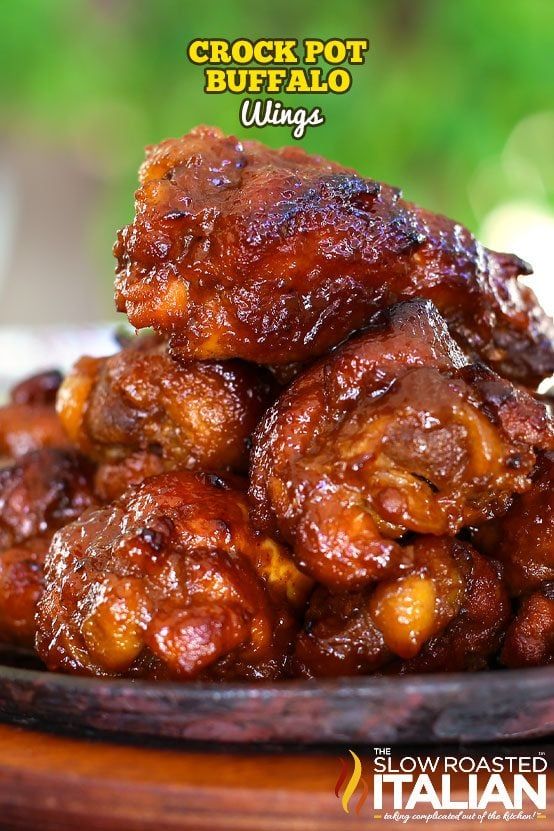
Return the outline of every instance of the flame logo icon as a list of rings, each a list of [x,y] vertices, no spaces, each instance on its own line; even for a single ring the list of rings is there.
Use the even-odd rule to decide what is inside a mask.
[[[341,802],[342,807],[345,813],[350,813],[349,808],[350,801],[361,781],[362,787],[362,791],[357,801],[355,808],[355,814],[359,814],[369,794],[369,788],[367,782],[362,776],[362,764],[360,758],[352,750],[348,750],[353,762],[353,769],[347,782],[342,795]],[[340,799],[340,791],[348,776],[348,772],[350,765],[350,760],[340,758],[341,769],[335,787],[335,796]]]

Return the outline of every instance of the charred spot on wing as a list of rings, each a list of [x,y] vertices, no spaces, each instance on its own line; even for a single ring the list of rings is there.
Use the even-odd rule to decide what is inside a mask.
[[[163,219],[170,221],[178,220],[188,215],[187,212],[180,210],[175,210],[167,212],[163,215]]]
[[[203,478],[206,483],[216,488],[224,490],[229,487],[225,481],[222,477],[215,473],[204,473]]]
[[[497,262],[504,272],[512,276],[519,276],[517,275],[527,276],[533,273],[533,267],[526,261],[514,254],[499,252],[492,252],[493,255]]]
[[[405,254],[422,246],[427,241],[427,236],[418,226],[414,216],[408,210],[398,214],[391,219],[389,223],[389,230],[390,238],[388,243],[392,252],[399,254]]]
[[[333,173],[319,177],[299,192],[294,194],[294,199],[283,199],[270,214],[271,222],[282,226],[292,222],[299,215],[308,215],[319,211],[331,209],[339,214],[341,210],[367,213],[380,193],[382,188],[381,183],[371,180],[365,180],[355,174],[347,173]]]
[[[333,173],[320,178],[310,190],[326,199],[333,200],[337,197],[342,202],[357,205],[358,199],[360,203],[359,207],[364,207],[364,200],[373,200],[381,194],[382,186],[379,182],[369,179],[364,179],[355,174],[347,173]]]

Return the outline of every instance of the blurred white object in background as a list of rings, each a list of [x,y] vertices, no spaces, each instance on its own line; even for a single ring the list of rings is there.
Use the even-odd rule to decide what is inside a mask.
[[[534,274],[524,280],[536,293],[541,303],[550,315],[554,315],[554,261],[552,257],[554,232],[554,111],[541,111],[526,116],[513,128],[499,157],[482,163],[469,186],[469,194],[474,209],[478,215],[484,216],[479,235],[483,243],[492,249],[514,253],[531,263]]]
[[[0,326],[0,400],[5,396],[10,387],[27,376],[48,369],[58,369],[66,372],[76,360],[83,355],[100,356],[112,354],[117,350],[116,331],[122,331],[111,324],[102,324],[87,326],[38,326],[34,327],[14,326]]]
[[[512,252],[529,262],[533,269],[533,274],[523,281],[534,290],[540,302],[550,315],[554,315],[554,259],[552,255],[554,240],[554,212],[544,205],[521,201],[512,201],[499,206],[488,215],[482,225],[480,232],[480,237],[483,243],[494,250]]]

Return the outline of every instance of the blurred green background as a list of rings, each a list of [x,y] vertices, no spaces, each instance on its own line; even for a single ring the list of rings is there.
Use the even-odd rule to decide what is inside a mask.
[[[409,198],[461,220],[491,244],[511,248],[535,262],[536,284],[546,303],[554,306],[548,275],[551,271],[549,244],[554,236],[554,8],[553,0],[307,0],[289,0],[268,4],[250,0],[198,3],[155,0],[20,0],[2,4],[0,34],[1,120],[0,195],[0,323],[104,319],[112,315],[111,290],[113,271],[111,248],[116,229],[132,217],[132,196],[145,144],[185,132],[198,123],[215,124],[228,131],[257,136],[273,146],[292,142],[288,128],[244,131],[238,121],[239,96],[203,94],[203,68],[188,64],[185,47],[193,37],[369,37],[371,46],[363,66],[353,68],[353,87],[347,95],[291,96],[292,105],[323,106],[327,124],[308,131],[302,145],[402,188]]]

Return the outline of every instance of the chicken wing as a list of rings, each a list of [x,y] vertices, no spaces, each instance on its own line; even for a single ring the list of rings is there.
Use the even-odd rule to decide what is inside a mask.
[[[510,668],[519,668],[552,664],[554,660],[554,583],[545,583],[537,590],[524,599],[516,616],[508,630],[500,657],[501,663]]]
[[[92,488],[92,468],[87,461],[74,452],[50,449],[44,449],[25,455],[15,465],[0,470],[0,641],[30,647],[34,642],[36,604],[42,590],[44,561],[53,532],[74,519],[94,503]]]
[[[515,497],[513,503],[505,515],[480,527],[474,535],[474,542],[483,552],[498,559],[503,563],[505,579],[513,595],[522,595],[540,587],[543,582],[554,582],[554,453],[545,453],[540,458],[533,476],[532,486],[528,491]]]
[[[273,384],[270,374],[262,369],[236,360],[224,363],[190,361],[180,364],[168,357],[164,343],[155,338],[138,339],[110,358],[81,358],[62,384],[58,396],[58,411],[67,435],[84,453],[101,462],[118,462],[133,454],[140,454],[135,459],[155,472],[156,462],[143,454],[157,455],[162,459],[157,468],[193,468],[246,470],[250,435],[273,398]]]
[[[367,322],[372,313],[401,299],[420,295],[432,300],[447,319],[456,340],[506,375],[532,386],[554,371],[554,328],[531,291],[516,279],[531,269],[516,256],[488,251],[461,225],[402,200],[400,191],[296,148],[270,149],[254,141],[241,142],[212,128],[198,128],[179,139],[171,139],[149,149],[141,170],[134,221],[120,232],[114,249],[117,259],[116,304],[137,328],[150,326],[169,336],[172,351],[186,358],[215,359],[239,357],[266,364],[306,362],[328,350]]]
[[[0,457],[15,459],[29,452],[46,447],[66,447],[68,442],[54,408],[56,394],[62,379],[61,373],[55,371],[47,371],[23,380],[11,390],[9,403],[0,408]]]
[[[277,677],[283,673],[297,617],[303,608],[312,582],[297,570],[282,546],[250,529],[245,495],[228,487],[220,477],[195,475],[191,472],[173,472],[151,478],[107,507],[91,511],[55,535],[47,562],[46,587],[39,605],[37,651],[51,670],[104,675],[134,675],[179,678]]]
[[[464,526],[484,521],[505,511],[512,494],[529,489],[538,448],[553,448],[554,434],[546,406],[499,377],[483,365],[470,365],[449,335],[443,320],[429,301],[408,301],[382,313],[365,334],[352,340],[299,377],[269,410],[254,436],[250,494],[254,506],[253,521],[268,533],[278,532],[293,545],[297,563],[319,582],[337,590],[358,588],[377,579],[392,576],[410,566],[407,550],[400,542],[407,532],[454,536]]]
[[[313,595],[306,617],[305,625],[297,640],[294,659],[295,670],[302,676],[315,677],[368,674],[375,671],[400,672],[477,669],[484,666],[488,658],[498,649],[500,636],[508,621],[510,606],[507,594],[494,567],[467,544],[447,538],[418,537],[411,546],[412,568],[405,575],[356,592],[333,594],[319,588]]]

